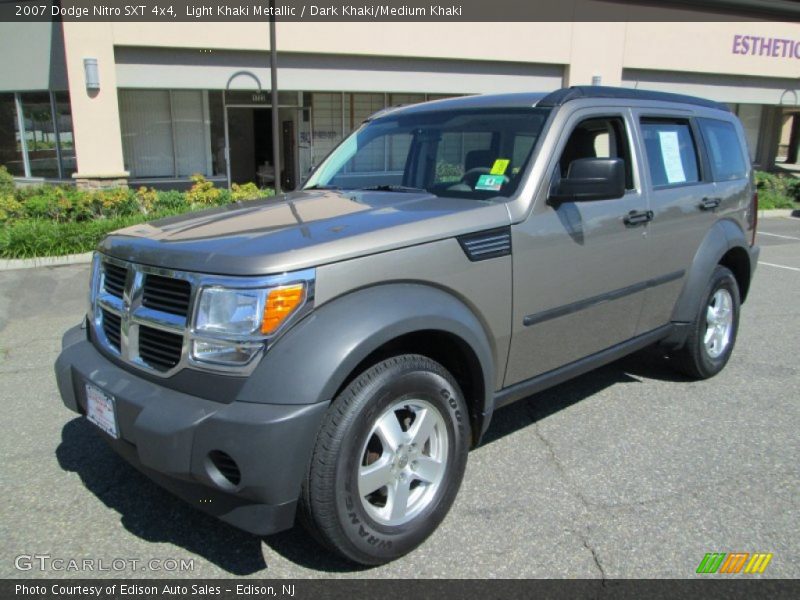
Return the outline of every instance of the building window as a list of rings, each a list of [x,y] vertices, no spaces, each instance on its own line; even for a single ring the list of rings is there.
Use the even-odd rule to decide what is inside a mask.
[[[61,178],[70,178],[77,169],[75,151],[73,126],[72,122],[70,101],[68,92],[54,92],[54,106],[56,129],[60,150],[60,157],[62,168]]]
[[[25,162],[22,147],[22,141],[19,131],[15,95],[9,93],[0,95],[0,164],[5,166],[11,174],[20,177],[25,176]]]
[[[167,90],[121,90],[119,94],[121,127],[125,168],[133,178],[164,177],[187,177],[196,173],[208,176],[216,175],[211,147],[211,130],[208,95],[206,91],[188,90],[173,91]]]
[[[440,94],[436,95],[396,93],[391,94],[383,93],[316,92],[304,94],[304,106],[312,106],[312,125],[311,138],[313,142],[313,152],[312,163],[317,166],[335,146],[346,136],[360,127],[363,121],[375,113],[387,107],[412,104],[429,100],[453,97],[453,95]],[[387,136],[382,146],[378,144],[369,147],[371,152],[348,164],[345,169],[349,172],[403,171],[410,142],[410,135]]]
[[[68,178],[75,170],[74,148],[69,97],[66,92],[46,92],[0,94],[0,161],[14,176],[54,179]]]
[[[319,164],[322,160],[339,142],[343,136],[343,123],[344,119],[343,104],[343,93],[311,93],[312,111],[313,164]]]
[[[57,136],[54,125],[50,96],[48,92],[41,93],[27,93],[21,94],[21,98],[24,118],[25,140],[30,167],[30,177],[59,178],[59,165],[57,145]]]

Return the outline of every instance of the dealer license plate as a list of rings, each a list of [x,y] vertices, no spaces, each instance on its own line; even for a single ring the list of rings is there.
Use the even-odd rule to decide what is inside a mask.
[[[119,437],[115,413],[115,402],[113,396],[107,394],[95,386],[87,383],[86,385],[87,411],[87,418],[105,432],[117,440]]]

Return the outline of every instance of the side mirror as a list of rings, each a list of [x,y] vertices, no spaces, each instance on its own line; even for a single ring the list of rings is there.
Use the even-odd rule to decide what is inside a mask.
[[[566,177],[555,183],[550,192],[548,199],[548,204],[556,204],[569,201],[588,201],[619,198],[625,194],[625,171],[623,158],[582,158],[574,160],[570,163]]]

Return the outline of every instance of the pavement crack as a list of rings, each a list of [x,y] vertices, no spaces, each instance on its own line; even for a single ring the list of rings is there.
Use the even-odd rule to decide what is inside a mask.
[[[549,460],[553,464],[570,493],[577,498],[587,511],[592,509],[592,505],[572,481],[568,474],[566,469],[558,457],[554,447],[548,438],[543,435],[539,427],[538,421],[533,424],[533,432],[545,448]]]
[[[607,579],[606,575],[605,570],[599,559],[597,552],[592,545],[591,546],[588,540],[588,531],[586,535],[581,535],[581,539],[584,547],[591,553],[595,566],[599,572],[601,577],[602,585],[605,586],[606,579]]]

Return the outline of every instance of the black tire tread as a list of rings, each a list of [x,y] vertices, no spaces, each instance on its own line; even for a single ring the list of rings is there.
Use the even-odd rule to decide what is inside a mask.
[[[735,342],[736,329],[734,329],[734,337],[720,368],[712,371],[702,364],[701,353],[705,352],[702,340],[702,331],[705,320],[705,310],[709,296],[719,281],[729,279],[734,293],[735,327],[738,327],[738,313],[740,302],[740,292],[734,275],[728,268],[721,265],[717,265],[709,281],[708,287],[694,319],[690,326],[690,332],[684,346],[672,354],[671,358],[676,369],[691,379],[700,380],[707,379],[718,373],[725,365]]]
[[[425,370],[433,372],[447,380],[455,389],[460,390],[453,376],[440,364],[422,355],[406,354],[389,358],[370,367],[353,380],[333,401],[318,436],[302,488],[299,504],[299,520],[317,541],[327,548],[346,556],[350,559],[363,564],[383,564],[386,560],[380,560],[358,551],[354,548],[352,554],[344,549],[352,547],[336,519],[335,489],[326,483],[332,480],[337,466],[338,451],[349,423],[359,415],[361,406],[370,400],[369,388],[378,385],[383,374],[398,367],[410,370]]]

